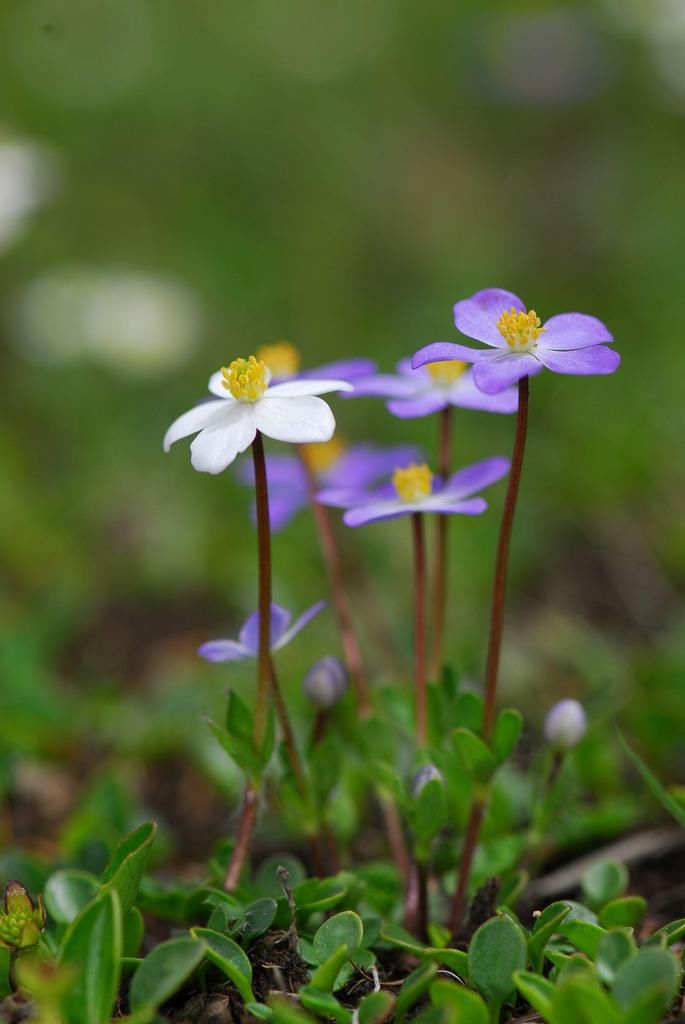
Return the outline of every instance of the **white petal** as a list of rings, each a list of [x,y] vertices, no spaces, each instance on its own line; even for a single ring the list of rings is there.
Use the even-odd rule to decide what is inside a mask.
[[[176,419],[166,432],[163,443],[164,451],[168,451],[171,445],[177,441],[191,434],[196,433],[211,424],[215,415],[225,412],[229,406],[234,405],[234,400],[210,401],[203,402]]]
[[[354,391],[353,385],[346,381],[338,380],[297,379],[287,381],[269,388],[265,397],[272,398],[286,398],[324,394],[337,391]]]
[[[335,419],[329,407],[322,399],[311,396],[292,398],[271,398],[270,393],[253,405],[255,426],[264,434],[276,440],[294,443],[326,442],[332,438],[335,428]]]
[[[209,380],[208,388],[211,393],[220,397],[230,397],[230,393],[227,388],[223,387],[223,382],[224,378],[220,369],[212,374]]]
[[[218,423],[202,431],[191,444],[191,461],[194,468],[199,471],[217,474],[223,471],[234,461],[235,457],[249,446],[255,437],[256,431],[252,404],[235,402]]]

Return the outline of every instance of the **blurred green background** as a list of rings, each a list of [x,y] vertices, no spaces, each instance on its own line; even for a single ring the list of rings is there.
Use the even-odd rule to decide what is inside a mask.
[[[349,355],[372,355],[385,370],[427,341],[455,338],[451,305],[477,289],[496,285],[514,290],[543,317],[576,309],[607,321],[624,361],[615,378],[539,377],[533,382],[529,447],[513,547],[502,700],[521,702],[534,743],[544,711],[562,695],[585,700],[596,724],[595,762],[605,766],[609,723],[617,718],[669,781],[684,778],[685,670],[682,587],[685,580],[683,416],[685,252],[685,19],[679,0],[598,0],[582,3],[373,0],[254,0],[248,5],[209,0],[5,0],[0,7],[0,310],[2,334],[0,748],[16,801],[45,801],[40,828],[49,835],[73,791],[110,767],[154,804],[159,787],[189,785],[205,818],[235,786],[200,717],[220,706],[229,683],[251,692],[252,669],[204,665],[194,653],[200,641],[234,633],[256,602],[256,540],[248,516],[250,496],[231,471],[219,478],[193,473],[185,443],[164,457],[160,441],[168,424],[203,393],[211,370],[280,337],[294,342],[309,365]],[[372,678],[410,673],[410,557],[406,522],[352,532],[341,530]],[[488,516],[453,525],[449,655],[464,674],[477,681],[483,666],[489,592],[502,488]],[[297,611],[326,594],[326,581],[307,512],[274,540],[275,599]],[[392,420],[380,402],[333,400],[341,434],[350,440],[415,441],[434,449],[436,422]],[[457,461],[510,452],[514,420],[463,411],[457,418]],[[329,612],[282,655],[281,668],[293,702],[308,663],[339,648]],[[140,761],[161,766],[153,793],[140,780]],[[69,783],[46,802],[45,792],[65,770]],[[613,762],[601,770],[606,786],[620,789]],[[181,766],[188,754],[209,784]]]

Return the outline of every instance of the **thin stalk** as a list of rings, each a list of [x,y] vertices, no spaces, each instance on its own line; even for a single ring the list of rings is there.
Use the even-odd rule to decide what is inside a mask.
[[[393,859],[401,879],[407,882],[412,869],[411,860],[408,852],[403,830],[401,817],[394,801],[379,792],[378,798]]]
[[[411,517],[414,555],[414,667],[416,710],[416,730],[417,742],[420,747],[425,746],[427,737],[427,697],[426,674],[426,565],[423,517],[421,513],[413,513]]]
[[[405,928],[415,934],[420,941],[426,943],[428,942],[428,872],[426,863],[416,861],[412,867],[408,882],[403,923]]]
[[[518,382],[518,409],[512,461],[500,530],[495,568],[485,680],[485,700],[483,738],[487,744],[491,740],[495,718],[497,685],[504,615],[509,548],[521,476],[527,431],[529,396],[529,381],[526,376]],[[473,858],[478,841],[487,795],[478,794],[471,807],[457,885],[450,914],[450,925],[452,932],[456,932],[462,920]]]
[[[270,687],[287,754],[296,784],[301,795],[305,797],[308,795],[308,786],[297,747],[294,733],[272,659],[270,657]]]
[[[258,430],[252,443],[257,516],[259,592],[258,608],[259,614],[257,689],[253,726],[253,742],[257,750],[261,748],[265,738],[267,723],[269,690],[273,688],[273,675],[270,656],[271,562],[268,494],[264,448],[261,434]],[[256,822],[257,792],[252,782],[247,782],[236,842],[224,882],[226,891],[233,891],[238,884],[249,849],[252,833]]]
[[[345,660],[355,692],[358,708],[363,717],[368,717],[371,711],[371,706],[368,683],[364,670],[362,653],[354,628],[346,591],[342,560],[329,514],[327,508],[316,501],[316,494],[318,487],[315,475],[307,459],[303,448],[299,446],[298,451],[307,479],[311,505],[328,574],[332,593],[334,610],[341,639]]]
[[[430,674],[432,679],[437,679],[441,672],[443,661],[443,644],[447,596],[449,516],[440,515],[436,517],[436,541],[432,597],[432,636]],[[452,408],[448,405],[439,415],[438,471],[445,481],[450,474],[451,460]]]

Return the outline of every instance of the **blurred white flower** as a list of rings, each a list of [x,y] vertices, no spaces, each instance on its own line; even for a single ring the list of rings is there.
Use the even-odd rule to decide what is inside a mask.
[[[0,251],[13,243],[23,230],[31,214],[49,201],[56,189],[59,177],[57,160],[49,148],[28,138],[14,137],[0,131]]]
[[[585,735],[587,728],[587,721],[584,709],[580,703],[573,699],[564,699],[553,706],[546,716],[544,728],[545,736],[549,744],[559,751],[567,751],[576,746]]]
[[[189,360],[196,350],[201,324],[201,316],[198,301],[189,289],[170,278],[130,271],[60,268],[36,279],[25,288],[18,302],[16,332],[23,353],[30,358],[55,361],[84,356],[106,364],[115,369],[136,373],[172,371]]]

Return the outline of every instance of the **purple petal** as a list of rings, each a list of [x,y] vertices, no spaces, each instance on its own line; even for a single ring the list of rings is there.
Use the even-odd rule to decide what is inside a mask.
[[[452,405],[463,408],[494,413],[509,414],[517,411],[518,404],[518,390],[513,387],[493,395],[487,394],[477,387],[474,380],[472,371],[467,371],[457,381],[448,394],[449,401]]]
[[[372,501],[349,510],[344,514],[343,520],[346,525],[352,527],[357,527],[371,522],[392,519],[412,514],[417,509],[398,499],[394,502],[388,500]]]
[[[539,358],[547,368],[557,373],[583,375],[608,374],[613,373],[618,367],[621,360],[619,354],[614,350],[602,345],[592,347],[566,351],[538,350]]]
[[[500,480],[508,473],[510,466],[510,461],[507,457],[495,456],[480,461],[464,468],[451,475],[440,493],[441,497],[449,495],[456,497],[467,497]]]
[[[284,491],[280,493],[271,494],[269,498],[269,520],[272,531],[277,532],[283,529],[298,512],[309,504],[309,496],[307,492],[303,492],[294,488],[290,494]]]
[[[231,662],[253,657],[253,652],[238,642],[231,640],[223,640],[219,639],[206,642],[198,648],[198,653],[201,657],[210,662]]]
[[[297,374],[297,378],[332,378],[352,382],[358,379],[374,374],[376,369],[376,363],[372,360],[365,358],[359,357],[329,363]]]
[[[505,346],[506,342],[497,327],[497,321],[503,312],[513,309],[525,311],[525,306],[515,294],[502,289],[493,288],[480,291],[469,298],[456,303],[454,307],[454,324],[462,334],[498,348]]]
[[[488,351],[475,349],[451,342],[435,342],[427,345],[418,350],[413,356],[411,362],[412,367],[416,369],[428,363],[435,362],[457,360],[474,363],[492,354]]]
[[[487,501],[481,497],[476,497],[453,503],[446,502],[442,503],[437,503],[425,511],[439,514],[454,514],[479,515],[487,509],[488,505]]]
[[[290,628],[284,631],[280,637],[272,646],[272,651],[278,651],[291,641],[326,605],[326,601],[319,601],[306,610],[293,624]]]
[[[368,500],[368,491],[361,489],[325,488],[317,492],[316,497],[316,501],[320,504],[335,508],[344,509],[351,508]]]
[[[411,445],[396,446],[387,448],[368,445],[356,445],[347,449],[324,476],[327,487],[354,490],[367,487],[383,477],[389,475],[399,466],[404,466],[414,461],[419,461],[422,457],[422,452],[418,447]]]
[[[613,337],[604,323],[592,316],[576,313],[558,314],[544,323],[544,332],[539,336],[538,343],[540,348],[558,351],[567,350],[573,350],[613,341]]]
[[[347,393],[342,396],[348,398],[361,397],[400,397],[413,394],[416,389],[416,383],[398,375],[390,374],[377,374],[354,381],[354,391]]]
[[[489,354],[489,358],[481,361],[474,366],[474,380],[478,388],[488,394],[495,394],[504,390],[525,376],[532,376],[540,372],[543,368],[542,364],[530,353],[508,352],[503,354],[497,353]]]
[[[390,413],[399,418],[410,419],[426,416],[446,408],[450,403],[444,390],[435,388],[426,390],[414,398],[392,400],[387,402],[387,408]]]
[[[255,610],[246,620],[239,634],[240,643],[255,657],[259,646],[259,611]],[[286,609],[272,602],[270,610],[270,647],[273,648],[287,628],[291,619],[291,613]]]

